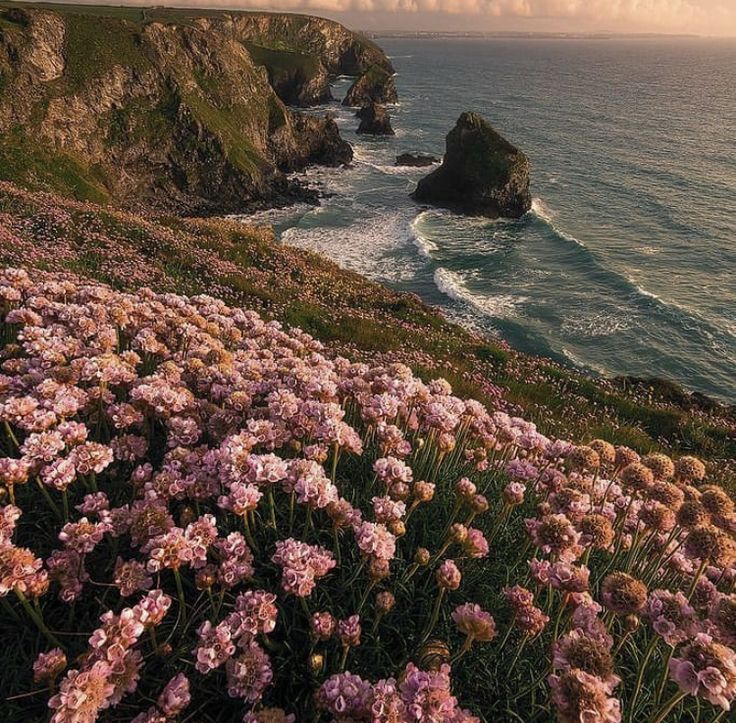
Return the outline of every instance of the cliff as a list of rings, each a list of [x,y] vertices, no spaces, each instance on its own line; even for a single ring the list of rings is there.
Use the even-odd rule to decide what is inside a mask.
[[[352,151],[331,119],[300,115],[285,104],[311,105],[329,98],[329,79],[336,74],[358,75],[377,65],[390,69],[390,63],[376,45],[334,22],[308,16],[262,13],[59,6],[0,3],[0,179],[83,199],[134,207],[142,206],[188,214],[235,212],[257,204],[281,204],[309,194],[284,176],[313,162],[336,166],[351,161]]]

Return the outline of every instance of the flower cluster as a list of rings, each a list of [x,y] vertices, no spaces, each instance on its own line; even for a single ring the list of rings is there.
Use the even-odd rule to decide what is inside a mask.
[[[0,271],[0,486],[0,596],[11,613],[49,642],[27,662],[27,679],[46,686],[53,723],[68,723],[119,714],[147,723],[195,714],[220,689],[224,716],[253,723],[291,722],[300,714],[326,721],[475,721],[462,707],[464,682],[490,671],[522,700],[544,688],[559,720],[619,721],[624,699],[634,720],[711,705],[729,710],[736,698],[735,507],[725,490],[707,483],[699,460],[638,453],[597,439],[583,446],[548,438],[528,421],[456,396],[446,381],[423,382],[402,364],[368,365],[336,355],[309,336],[208,296],[118,292],[72,276]],[[625,674],[640,665],[641,679]]]

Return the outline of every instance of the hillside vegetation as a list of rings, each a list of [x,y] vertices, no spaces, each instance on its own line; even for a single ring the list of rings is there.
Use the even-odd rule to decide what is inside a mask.
[[[396,293],[342,268],[318,255],[276,243],[271,232],[220,219],[188,219],[158,215],[145,217],[40,193],[32,193],[5,182],[0,185],[0,262],[51,271],[66,270],[106,282],[116,289],[134,289],[146,284],[158,291],[216,294],[230,304],[255,309],[269,317],[301,328],[329,344],[331,349],[357,359],[401,360],[421,375],[443,375],[458,392],[524,415],[536,422],[545,434],[578,439],[604,438],[645,451],[661,449],[681,453],[694,453],[712,462],[712,471],[719,480],[729,479],[736,450],[736,418],[733,410],[659,380],[604,380],[591,378],[546,360],[519,354],[498,340],[477,336],[452,323],[412,295]]]

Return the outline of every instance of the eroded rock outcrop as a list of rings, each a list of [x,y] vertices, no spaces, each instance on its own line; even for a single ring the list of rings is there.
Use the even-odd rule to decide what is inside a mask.
[[[130,15],[78,14],[65,5],[56,10],[29,7],[0,10],[0,180],[134,208],[147,207],[187,214],[225,213],[246,210],[252,205],[279,204],[315,195],[283,175],[312,163],[337,165],[351,162],[352,150],[330,117],[304,116],[288,108],[281,95],[299,105],[323,101],[331,73],[359,73],[378,64],[391,65],[377,46],[333,22],[316,18],[262,13],[208,13],[199,18],[184,10],[145,9],[136,22]],[[309,73],[283,76],[292,84],[278,85],[273,74],[277,64],[309,69]]]
[[[530,166],[526,155],[495,131],[490,124],[477,113],[465,112],[460,117],[455,126],[446,137],[446,150],[442,165],[420,181],[412,197],[418,201],[453,209],[463,213],[493,217],[519,218],[531,209],[530,179],[529,174]]]
[[[356,133],[383,136],[391,136],[395,134],[390,122],[390,116],[384,106],[373,103],[360,109],[355,115],[361,120]]]
[[[389,104],[398,102],[398,96],[393,76],[393,69],[376,64],[370,67],[358,77],[349,89],[343,101],[343,106],[362,107],[374,104]]]

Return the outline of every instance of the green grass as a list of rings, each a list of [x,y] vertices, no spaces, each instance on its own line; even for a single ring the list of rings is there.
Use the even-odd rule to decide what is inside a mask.
[[[235,167],[248,174],[254,175],[268,165],[266,161],[253,145],[243,131],[244,126],[253,110],[241,104],[230,107],[217,107],[197,93],[184,94],[183,99],[195,118],[220,139],[228,159]]]
[[[136,25],[127,19],[105,16],[95,16],[75,13],[66,16],[65,53],[67,64],[63,78],[60,82],[64,89],[75,93],[84,90],[92,79],[101,77],[118,65],[142,72],[151,66],[141,48],[139,30]]]
[[[314,56],[286,49],[274,49],[246,41],[242,43],[247,49],[256,64],[265,66],[269,71],[275,74],[283,74],[301,71],[308,78],[318,70],[319,60]]]
[[[55,151],[35,141],[26,134],[22,128],[17,127],[0,136],[0,180],[20,182],[32,189],[52,191],[71,195],[78,200],[92,201],[98,203],[105,203],[110,199],[104,184],[104,176],[97,170],[90,168],[72,156]]]

